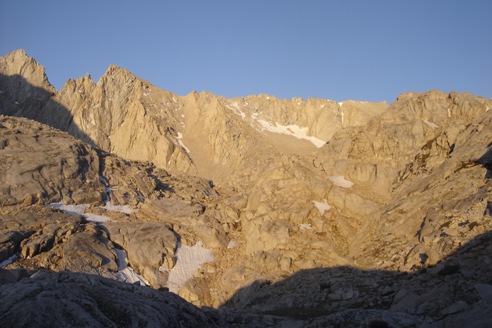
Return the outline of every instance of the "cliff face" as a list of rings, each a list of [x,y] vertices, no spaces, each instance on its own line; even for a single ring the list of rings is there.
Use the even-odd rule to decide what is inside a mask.
[[[386,108],[385,103],[347,102],[342,105],[334,102],[320,99],[310,99],[306,101],[301,99],[283,100],[264,95],[235,99],[228,99],[204,92],[200,94],[194,92],[184,98],[160,89],[112,64],[96,84],[89,75],[75,80],[69,80],[58,93],[49,83],[44,73],[44,68],[22,51],[16,51],[2,58],[1,69],[4,91],[2,97],[6,114],[32,118],[70,133],[105,150],[129,159],[148,160],[153,162],[159,167],[175,172],[197,173],[211,178],[216,167],[227,166],[232,171],[253,153],[271,152],[272,147],[281,151],[311,150],[321,146],[337,131],[346,126],[360,125]],[[278,138],[265,138],[265,134],[273,134]],[[250,145],[255,145],[254,150],[250,149]]]
[[[435,91],[401,94],[393,104],[347,101],[341,103],[320,99],[280,99],[266,95],[229,99],[205,92],[179,96],[156,87],[121,68],[112,65],[96,84],[89,76],[67,81],[59,93],[48,83],[43,68],[21,50],[0,58],[0,114],[33,119],[42,123],[6,116],[0,123],[0,186],[5,242],[0,243],[0,262],[17,253],[21,258],[11,265],[35,270],[41,268],[95,273],[108,277],[119,277],[118,251],[125,248],[131,268],[155,289],[173,285],[177,293],[197,305],[225,305],[225,309],[247,309],[265,316],[293,309],[296,319],[305,321],[307,312],[322,319],[311,321],[313,325],[338,322],[348,314],[331,315],[337,311],[386,300],[370,309],[387,311],[377,314],[391,324],[425,324],[422,308],[432,308],[434,319],[477,308],[486,287],[476,289],[474,285],[490,283],[476,276],[481,263],[471,261],[460,247],[468,243],[477,258],[488,258],[479,248],[490,229],[491,178],[492,101],[471,94]],[[54,212],[42,204],[63,202],[59,206],[85,206],[84,217],[107,216],[113,221],[100,226],[72,217],[70,223],[49,225]],[[450,278],[440,284],[440,266],[454,266],[461,261],[468,266],[451,278],[477,291],[465,297],[453,288]],[[213,261],[195,270],[186,282],[177,283],[176,271],[181,270],[180,249],[184,263],[197,263],[213,254]],[[453,297],[442,297],[435,303],[425,301],[434,297],[424,290],[433,281]],[[91,265],[71,260],[69,255],[80,247]],[[371,314],[364,309],[353,317],[370,321]],[[411,272],[409,281],[405,283],[397,272]],[[24,222],[12,234],[12,221]],[[326,300],[343,301],[336,306],[326,306]],[[365,275],[366,269],[379,270],[375,275]],[[431,271],[422,280],[417,272]],[[409,316],[404,318],[395,314],[403,311]],[[402,301],[408,293],[413,301]],[[115,214],[113,208],[126,209]]]
[[[7,115],[24,116],[41,120],[41,119],[48,120],[41,109],[56,95],[56,89],[49,83],[45,73],[44,67],[38,64],[33,58],[29,58],[23,50],[19,50],[0,58],[0,74],[1,89],[0,100],[2,108],[2,113]]]

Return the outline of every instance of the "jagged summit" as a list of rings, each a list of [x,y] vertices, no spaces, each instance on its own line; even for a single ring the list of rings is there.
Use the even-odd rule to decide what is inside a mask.
[[[126,79],[138,79],[144,82],[149,83],[139,78],[132,73],[126,69],[121,67],[114,64],[110,64],[107,69],[103,74],[98,82],[99,83],[108,82],[108,80],[115,79],[123,78]]]
[[[73,303],[75,313],[82,318],[93,312],[97,322],[119,325],[113,314],[155,310],[153,301],[143,302],[141,296],[169,304],[170,318],[192,322],[203,319],[211,326],[370,326],[376,324],[405,327],[476,323],[490,325],[492,283],[489,276],[492,193],[489,162],[492,136],[492,100],[465,93],[433,91],[401,94],[393,104],[319,99],[280,99],[267,95],[227,98],[204,92],[180,96],[156,87],[118,66],[111,66],[96,84],[89,75],[67,82],[59,93],[51,89],[41,66],[21,52],[0,58],[0,114],[0,152],[0,263],[11,271],[0,271],[0,295],[20,295],[5,304],[0,317],[17,323],[22,313],[40,316],[39,308],[14,306],[32,301],[22,291],[45,286],[65,301],[72,287],[80,297]],[[84,280],[92,286],[104,286],[105,295],[136,295],[130,310],[124,303],[108,310],[102,294],[85,294]],[[84,274],[93,274],[116,280],[145,284],[163,293],[91,277]],[[195,305],[216,307],[198,309],[180,299],[166,296],[166,287]],[[158,316],[145,323],[169,322]],[[57,308],[58,300],[49,299],[49,307]],[[70,311],[64,311],[62,318],[68,320]],[[175,309],[186,309],[187,316]]]
[[[261,156],[263,152],[270,153],[269,147],[280,148],[280,152],[312,151],[313,147],[320,147],[339,129],[346,126],[359,125],[386,108],[385,103],[351,102],[351,106],[340,106],[334,101],[318,99],[302,99],[284,100],[265,95],[228,99],[207,92],[193,93],[184,97],[157,88],[150,83],[115,65],[111,65],[95,85],[90,76],[68,81],[58,93],[46,85],[47,94],[54,93],[51,102],[40,103],[36,113],[17,113],[17,115],[33,118],[46,123],[54,106],[66,108],[64,115],[71,118],[63,120],[65,124],[55,123],[51,124],[104,149],[130,159],[140,159],[154,161],[159,167],[180,172],[194,172],[209,178],[216,178],[213,167],[217,165],[235,167],[241,162],[243,156]],[[225,136],[225,131],[217,132],[227,125],[233,130],[249,132],[232,132],[240,138],[221,138],[211,141],[207,135]],[[7,77],[16,74],[22,76],[23,72],[16,64],[3,72]],[[252,139],[257,139],[255,150],[247,150]],[[126,126],[139,126],[138,130],[129,130]],[[43,66],[34,67],[44,74]],[[30,62],[25,55],[22,61]],[[241,139],[247,136],[248,142]],[[248,151],[255,153],[246,155]],[[243,144],[241,149],[237,144]]]
[[[33,58],[28,56],[23,49],[19,49],[8,54],[4,57],[0,57],[0,70],[3,74],[11,76],[14,75],[27,79],[32,86],[43,88],[50,93],[55,94],[56,90],[49,82],[45,72],[45,68],[41,65]]]

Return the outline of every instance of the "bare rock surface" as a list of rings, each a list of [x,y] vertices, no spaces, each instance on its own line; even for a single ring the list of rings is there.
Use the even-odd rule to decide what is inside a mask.
[[[314,98],[285,100],[266,95],[229,99],[206,92],[178,96],[155,86],[112,64],[97,83],[88,76],[67,82],[59,93],[49,83],[42,67],[21,50],[0,58],[0,114],[0,135],[0,264],[9,271],[0,272],[1,281],[13,283],[40,270],[81,272],[116,279],[129,275],[151,287],[165,289],[184,262],[197,268],[171,283],[173,291],[195,305],[202,306],[201,313],[221,326],[405,326],[442,326],[465,325],[474,315],[477,324],[487,325],[490,312],[490,239],[492,207],[492,129],[492,100],[465,93],[433,91],[401,94],[393,104],[350,101],[338,102]]]
[[[273,283],[267,281],[254,283],[235,294],[224,307],[230,309],[247,309],[251,312],[285,316],[295,319],[307,320],[309,327],[335,326],[340,325],[351,327],[370,326],[371,322],[383,322],[390,326],[404,327],[421,326],[444,327],[456,325],[491,324],[487,315],[492,310],[490,300],[491,277],[490,272],[490,252],[492,245],[490,232],[475,238],[446,260],[437,265],[415,273],[397,272],[378,270],[364,270],[348,267],[338,267],[327,269],[316,269],[299,271],[285,280]]]
[[[18,258],[11,266],[35,270],[41,268],[51,269],[55,271],[66,270],[98,274],[109,277],[114,277],[114,273],[118,270],[116,255],[113,244],[109,240],[105,231],[98,226],[87,222],[83,217],[70,215],[44,207],[36,206],[20,210],[11,210],[9,214],[0,215],[0,224],[2,236],[6,236],[0,244],[1,262],[16,253]]]
[[[76,202],[102,204],[102,194],[105,190],[100,187],[98,172],[100,168],[97,154],[91,147],[80,141],[65,135],[61,136],[61,132],[41,124],[23,119],[12,119],[1,115],[0,120],[1,155],[0,176],[0,202],[3,206],[21,204],[29,205],[50,203],[62,199],[68,203]]]
[[[58,273],[40,272],[34,277],[12,284],[6,284],[0,285],[0,295],[2,299],[0,306],[0,320],[3,325],[14,327],[29,327],[35,322],[37,327],[130,327],[139,326],[182,327],[214,327],[218,326],[214,321],[205,315],[197,308],[172,293],[158,291],[147,288],[106,279],[95,276],[63,272]]]
[[[174,255],[178,244],[177,235],[173,232],[171,226],[158,223],[146,222],[148,223],[131,223],[107,224],[112,241],[120,246],[127,251],[129,263],[135,270],[147,280],[152,287],[158,288],[167,286],[168,276],[167,270],[172,269],[175,264],[175,260]]]

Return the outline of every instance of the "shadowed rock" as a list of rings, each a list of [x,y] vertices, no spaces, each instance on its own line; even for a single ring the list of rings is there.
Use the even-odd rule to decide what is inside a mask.
[[[38,327],[140,327],[144,326],[167,327],[216,327],[216,323],[205,315],[197,308],[172,293],[158,291],[95,276],[65,272],[56,273],[44,272],[39,272],[34,277],[20,281],[14,284],[10,283],[0,285],[0,321],[3,325],[11,327],[28,327],[34,324]]]

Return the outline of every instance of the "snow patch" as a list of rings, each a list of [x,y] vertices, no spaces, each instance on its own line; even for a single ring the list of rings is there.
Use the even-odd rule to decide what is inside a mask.
[[[128,205],[114,205],[109,202],[106,202],[104,207],[101,207],[107,211],[118,212],[123,213],[129,215],[130,215],[137,210],[133,209]]]
[[[424,119],[422,119],[423,122],[433,129],[437,128],[439,126],[434,123]]]
[[[116,274],[117,279],[123,282],[131,283],[133,284],[137,282],[142,286],[149,285],[148,281],[147,281],[141,276],[136,273],[132,268],[128,266],[127,255],[125,250],[116,248],[115,250],[117,254],[118,262],[118,271]]]
[[[17,255],[13,254],[15,255],[13,255],[7,259],[1,262],[0,263],[0,268],[3,268],[8,265],[12,263],[17,259]]]
[[[302,128],[296,125],[290,125],[284,126],[275,121],[275,126],[264,120],[258,119],[257,121],[265,131],[266,130],[270,132],[288,135],[293,136],[299,139],[307,140],[314,144],[318,148],[320,148],[326,144],[326,141],[317,138],[313,136],[309,136],[307,133],[308,131],[308,127]]]
[[[324,198],[323,201],[324,202],[314,201],[313,199],[314,206],[319,210],[320,214],[321,215],[322,215],[327,211],[331,209],[331,207]]]
[[[228,244],[227,247],[228,249],[232,249],[238,246],[238,243],[235,241],[231,239]]]
[[[111,220],[108,216],[102,215],[98,215],[91,213],[84,213],[86,214],[82,214],[88,221],[96,223],[104,223]]]
[[[259,113],[252,113],[250,116],[249,122],[254,125],[256,121],[260,125],[262,129],[270,132],[289,135],[301,139],[307,140],[314,144],[318,148],[320,148],[326,144],[326,141],[317,138],[313,136],[308,136],[308,127],[302,128],[296,125],[289,125],[285,126],[280,124],[277,121],[274,125],[264,120],[258,118]],[[238,102],[230,102],[226,107],[231,110],[236,114],[240,116],[244,120],[246,120],[246,115],[240,108]],[[244,105],[249,105],[246,101]],[[297,103],[301,105],[301,102]]]
[[[47,206],[62,210],[63,211],[68,214],[73,215],[83,215],[87,206],[86,204],[74,205],[66,205],[62,203],[49,203],[51,204],[47,204]]]
[[[47,206],[59,209],[70,215],[81,215],[85,217],[88,221],[98,223],[103,223],[111,220],[108,216],[101,215],[97,215],[92,213],[85,213],[86,208],[91,206],[87,204],[73,205],[66,205],[62,203],[50,203],[52,204],[47,204]]]
[[[239,105],[237,102],[233,102],[226,106],[226,107],[230,109],[236,113],[238,115],[244,120],[246,118],[246,114],[240,110]]]
[[[178,132],[177,135],[176,139],[177,139],[179,145],[189,154],[190,152],[189,148],[186,147],[184,143],[183,143],[181,139],[183,138],[183,134],[180,132]]]
[[[311,224],[301,224],[299,227],[299,229],[300,231],[311,230],[312,228]]]
[[[190,247],[179,243],[175,256],[177,260],[173,269],[169,271],[169,274],[167,286],[171,292],[178,294],[179,290],[184,283],[193,277],[194,273],[201,268],[203,264],[210,262],[214,262],[215,258],[212,252],[202,246],[202,242],[198,241],[194,246]]]
[[[107,200],[104,207],[100,207],[107,211],[114,212],[118,212],[130,215],[137,210],[133,209],[128,205],[115,205],[111,204],[109,200]],[[109,183],[107,179],[102,176],[99,176],[99,179],[105,188],[107,195],[108,199],[110,199],[110,193],[111,193],[113,189],[109,187]],[[84,209],[83,213],[84,211],[85,213],[85,207]]]
[[[346,180],[344,176],[330,176],[328,177],[331,182],[337,186],[345,188],[351,188],[354,184],[354,183],[348,180]]]

